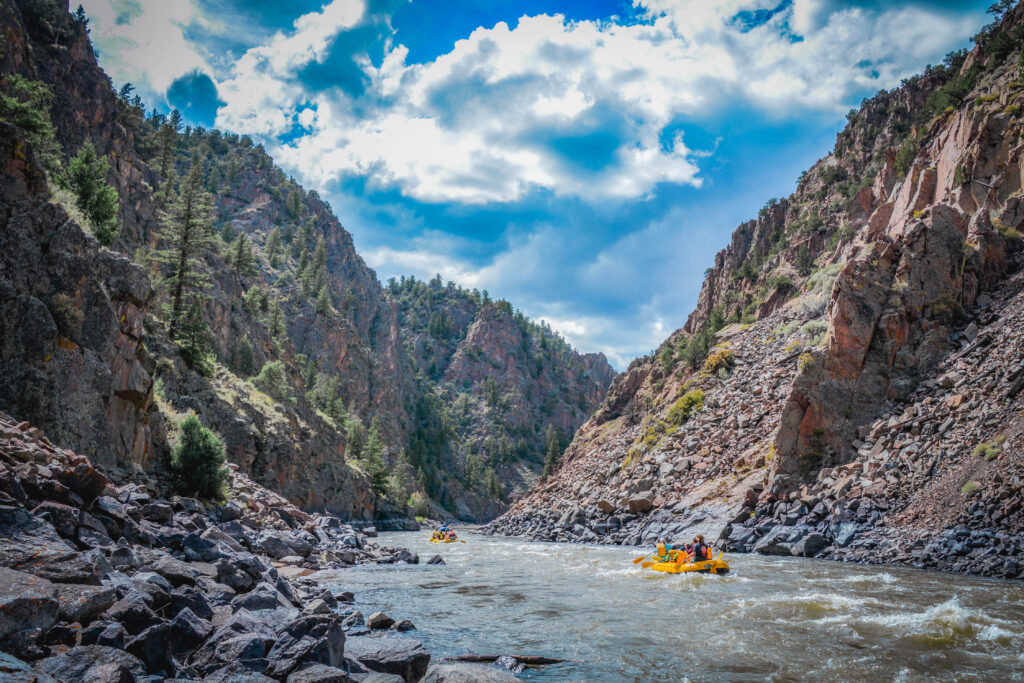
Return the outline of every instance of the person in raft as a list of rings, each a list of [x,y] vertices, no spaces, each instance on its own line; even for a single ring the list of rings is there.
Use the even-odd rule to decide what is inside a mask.
[[[702,534],[696,534],[693,544],[685,545],[683,548],[688,555],[688,562],[698,562],[710,559],[710,550],[706,543]]]
[[[657,562],[668,562],[671,558],[670,552],[674,547],[663,538],[660,538],[656,544],[656,548],[654,554],[654,560]]]
[[[456,540],[456,535],[454,531],[455,530],[448,529],[445,536],[445,540],[449,540],[452,541]]]

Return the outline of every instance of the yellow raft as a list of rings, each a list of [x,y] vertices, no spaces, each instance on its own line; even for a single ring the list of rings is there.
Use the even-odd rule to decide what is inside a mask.
[[[727,574],[730,570],[729,564],[722,559],[724,553],[720,552],[717,558],[696,562],[686,562],[687,553],[677,550],[670,550],[668,561],[656,561],[649,567],[656,571],[676,574],[681,573],[708,573],[722,575]]]
[[[432,538],[428,540],[432,543],[457,543],[459,539],[442,539]]]

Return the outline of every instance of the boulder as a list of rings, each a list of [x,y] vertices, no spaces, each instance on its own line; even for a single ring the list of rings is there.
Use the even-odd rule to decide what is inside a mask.
[[[443,558],[439,555],[435,555],[429,559],[426,563],[428,565],[444,565],[446,564]]]
[[[170,626],[166,623],[160,623],[146,629],[127,643],[126,650],[144,662],[148,670],[153,673],[160,672],[171,674],[173,667],[171,660],[171,643]]]
[[[373,671],[400,675],[408,683],[419,681],[426,672],[430,661],[430,654],[419,641],[398,637],[364,637],[350,638],[346,643],[347,656],[354,658]]]
[[[59,681],[81,683],[133,683],[147,674],[144,663],[136,657],[123,650],[97,645],[75,647],[62,654],[44,659],[34,664],[36,670]]]
[[[123,650],[128,637],[126,630],[120,623],[110,621],[95,622],[81,630],[81,645],[101,645]]]
[[[172,611],[175,615],[184,609],[188,609],[199,618],[208,620],[213,618],[213,611],[210,602],[204,593],[191,586],[182,586],[171,591],[171,599]]]
[[[654,493],[650,491],[646,491],[628,499],[628,507],[630,512],[635,514],[649,512],[653,507]]]
[[[37,671],[28,664],[4,652],[0,652],[0,680],[10,683],[57,683],[56,679],[46,674]]]
[[[140,593],[132,593],[115,603],[106,611],[106,615],[112,620],[121,623],[130,634],[137,634],[150,627],[160,623],[161,619],[149,607]]]
[[[386,629],[391,627],[396,622],[392,618],[380,611],[371,614],[367,620],[366,625],[371,629]]]
[[[341,669],[321,664],[314,664],[295,671],[288,675],[285,683],[349,683],[354,680],[346,672]]]
[[[0,639],[18,631],[36,628],[46,630],[53,626],[58,617],[60,606],[56,587],[48,581],[30,574],[0,567]]]
[[[251,591],[237,596],[231,602],[232,609],[236,610],[244,608],[250,611],[272,609],[291,606],[285,598],[270,584],[262,582]]]
[[[509,671],[483,664],[467,663],[435,663],[430,666],[421,682],[426,683],[514,683],[521,680]]]
[[[820,553],[826,546],[827,544],[823,536],[819,533],[812,531],[791,546],[791,554],[795,556],[808,557],[813,557]]]
[[[168,624],[169,647],[172,653],[177,654],[194,649],[207,639],[213,633],[213,627],[210,622],[197,616],[192,610],[187,607],[179,612]]]
[[[274,677],[284,677],[304,664],[313,663],[323,664],[332,667],[342,666],[344,662],[345,637],[340,620],[336,615],[310,615],[299,618],[277,632],[277,640],[267,656],[271,663],[267,673]]]
[[[77,553],[75,548],[62,539],[52,525],[20,507],[0,505],[0,565],[16,569],[31,570],[40,566],[74,557]]]
[[[73,623],[88,624],[92,619],[112,606],[118,600],[114,589],[106,586],[98,586],[63,584],[54,584],[56,588],[60,605],[60,618],[65,621]]]

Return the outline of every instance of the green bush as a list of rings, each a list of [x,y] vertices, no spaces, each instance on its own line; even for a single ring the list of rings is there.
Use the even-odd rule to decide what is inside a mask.
[[[675,425],[680,426],[686,422],[694,412],[698,411],[703,407],[705,396],[704,392],[700,389],[692,389],[677,400],[671,407],[668,414],[668,421]]]
[[[407,505],[413,512],[416,517],[427,517],[430,513],[429,499],[423,492],[415,491],[409,497]]]
[[[259,389],[276,400],[283,400],[288,394],[288,386],[284,363],[278,360],[269,362],[264,365],[260,372],[252,381]]]
[[[226,466],[226,456],[223,442],[217,434],[202,425],[196,416],[190,415],[181,423],[179,440],[172,452],[171,463],[178,478],[178,490],[185,495],[192,495],[208,499],[219,498],[222,494],[222,489],[229,479],[229,472]]]
[[[977,457],[983,458],[988,461],[996,459],[1002,451],[991,443],[979,443],[974,450],[974,456]]]
[[[98,156],[91,142],[86,141],[69,163],[67,173],[67,186],[75,194],[77,207],[86,215],[92,231],[101,244],[108,246],[112,243],[117,234],[119,227],[116,219],[119,203],[116,189],[106,181],[109,168],[108,159],[104,156]]]
[[[976,481],[970,481],[965,484],[961,489],[961,494],[967,496],[972,496],[981,490],[981,484]]]

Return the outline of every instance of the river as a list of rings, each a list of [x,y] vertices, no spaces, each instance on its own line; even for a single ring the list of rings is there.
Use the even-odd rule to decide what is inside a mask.
[[[437,657],[468,653],[539,654],[568,659],[568,663],[526,671],[521,678],[533,681],[764,681],[849,680],[896,681],[949,680],[1024,680],[1024,584],[902,569],[856,566],[822,561],[742,555],[725,556],[733,568],[728,576],[660,574],[631,564],[645,549],[527,542],[517,539],[464,535],[466,544],[433,545],[425,532],[382,533],[381,543],[404,546],[420,554],[421,562],[441,553],[445,566],[407,565],[360,567],[320,578],[357,594],[357,607],[412,620],[419,630],[412,633]]]

